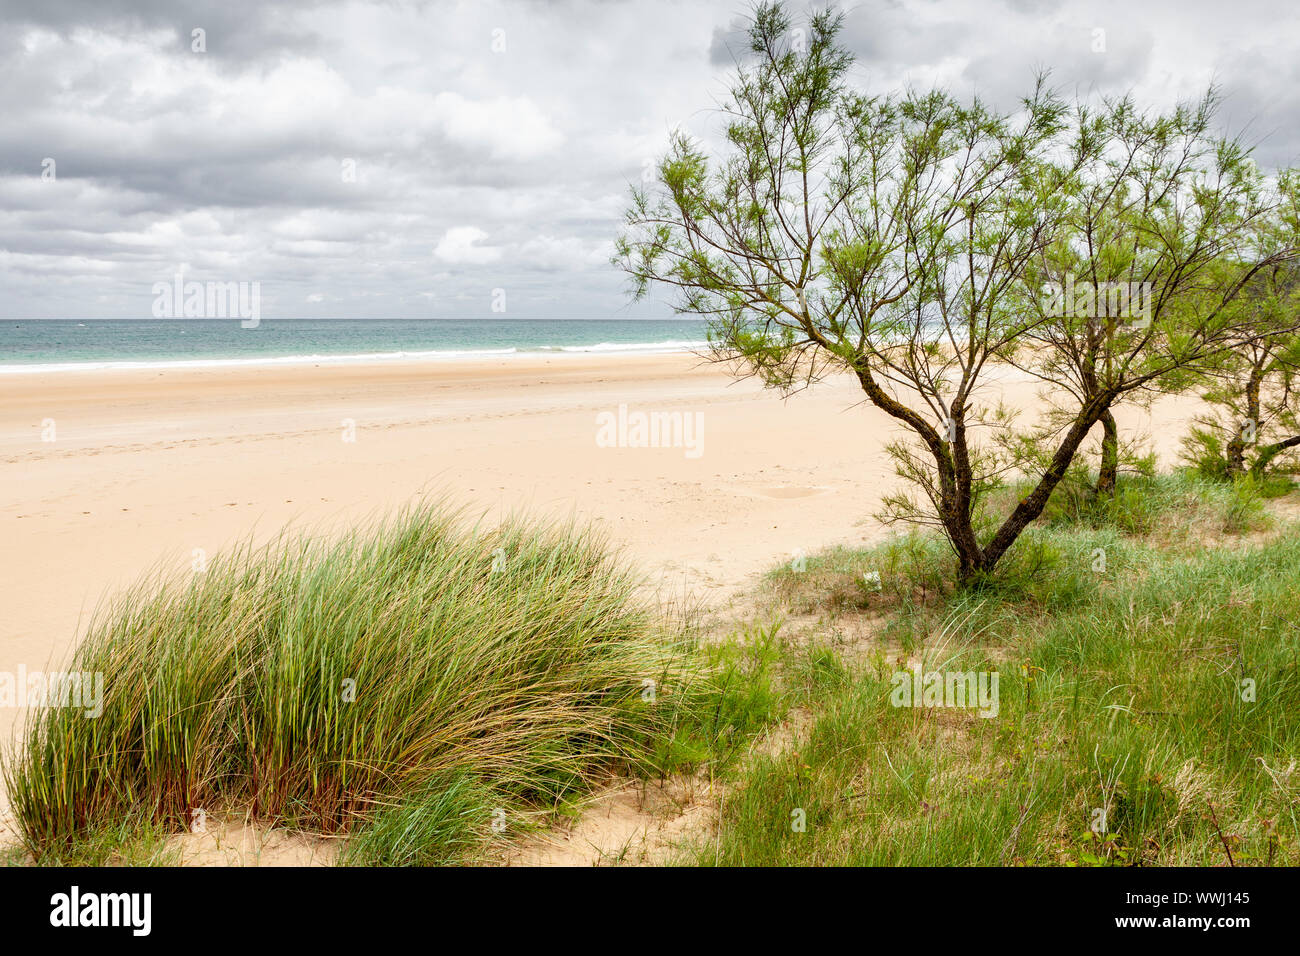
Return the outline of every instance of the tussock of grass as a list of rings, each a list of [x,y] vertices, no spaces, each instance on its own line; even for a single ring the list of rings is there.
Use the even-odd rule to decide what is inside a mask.
[[[1113,497],[1098,496],[1093,492],[1094,476],[1075,465],[1053,493],[1039,523],[1054,528],[1074,527],[1113,528],[1122,534],[1153,539],[1167,546],[1201,546],[1215,535],[1237,535],[1266,528],[1265,499],[1289,492],[1290,483],[1277,481],[1261,482],[1247,475],[1235,481],[1209,481],[1188,469],[1161,475],[1135,475],[1120,482]],[[1013,499],[1028,489],[1017,487],[1004,496],[1001,506],[1009,509]]]
[[[8,844],[0,856],[0,865],[83,866],[91,867],[128,866],[132,867],[175,866],[182,862],[180,850],[171,839],[172,833],[165,828],[159,827],[148,817],[139,813],[132,813],[120,819],[103,822],[92,830],[80,835],[75,841],[33,849],[21,844]]]
[[[786,715],[791,698],[777,675],[787,650],[778,622],[747,627],[723,640],[697,648],[696,675],[675,702],[669,720],[669,731],[659,738],[650,764],[662,772],[691,773],[706,766],[716,774],[728,768],[751,738]]]
[[[777,570],[772,583],[799,606],[840,576],[878,569],[884,586],[855,613],[881,613],[880,649],[819,707],[805,737],[780,753],[755,756],[727,796],[717,833],[687,854],[690,862],[731,865],[1225,865],[1300,865],[1300,614],[1300,534],[1286,533],[1237,547],[1194,547],[1207,528],[1251,530],[1258,518],[1240,521],[1238,491],[1177,475],[1122,487],[1119,507],[1095,520],[1059,510],[1019,546],[1000,578],[977,592],[945,593],[922,606],[907,603],[931,550],[897,542],[858,553],[842,550],[809,558],[806,581]],[[986,720],[970,709],[892,707],[892,675],[903,666],[883,649],[887,638],[907,631],[917,657],[939,662],[937,669],[998,671],[999,714]],[[918,556],[918,568],[896,575],[889,562],[900,553]],[[1105,570],[1094,564],[1097,549],[1106,551]]]
[[[800,641],[785,633],[778,618],[747,623],[722,640],[696,647],[692,680],[684,687],[670,718],[670,731],[661,738],[659,748],[650,764],[661,772],[689,773],[705,768],[715,777],[729,774],[755,738],[789,717],[793,709],[811,707],[845,685],[849,676],[835,651],[822,643]]]
[[[482,842],[482,823],[493,814],[496,801],[490,788],[467,773],[438,775],[426,781],[419,790],[402,798],[401,802],[374,810],[367,821],[348,841],[339,861],[341,866],[441,866],[454,864],[477,854]],[[498,818],[505,823],[503,811]]]
[[[775,595],[795,613],[810,613],[892,609],[928,606],[950,591],[949,550],[935,536],[913,533],[887,540],[874,548],[863,550],[840,546],[780,566],[766,575]]]
[[[490,832],[493,808],[548,808],[583,791],[598,771],[621,762],[647,762],[670,727],[673,708],[646,702],[644,690],[653,680],[657,701],[672,703],[683,672],[682,647],[664,631],[658,612],[635,597],[638,583],[589,532],[510,523],[491,531],[467,527],[443,508],[420,507],[329,544],[293,539],[220,557],[193,579],[143,582],[99,613],[70,666],[106,676],[103,717],[88,720],[79,709],[38,711],[3,770],[25,844],[39,860],[67,852],[128,819],[142,818],[164,830],[185,828],[194,810],[244,805],[262,822],[323,832],[362,833],[347,859],[390,862],[447,862],[472,855]]]

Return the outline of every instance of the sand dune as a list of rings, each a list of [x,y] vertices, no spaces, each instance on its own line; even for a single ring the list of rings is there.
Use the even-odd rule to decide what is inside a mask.
[[[871,514],[895,480],[881,445],[894,429],[848,379],[832,380],[787,401],[686,354],[653,356],[522,358],[484,362],[278,368],[94,372],[0,378],[0,508],[5,614],[0,622],[0,672],[50,667],[64,661],[89,613],[104,594],[156,566],[186,571],[199,551],[209,554],[251,534],[262,540],[289,523],[323,532],[400,505],[423,493],[446,493],[489,517],[513,508],[596,521],[647,570],[652,586],[718,603],[759,570],[801,551],[880,536]],[[624,405],[630,416],[638,411],[700,415],[699,456],[682,447],[600,447],[597,418]],[[1166,454],[1173,450],[1193,405],[1166,402],[1147,425]],[[1032,406],[1036,387],[1009,379],[1004,388],[1011,401]],[[8,738],[22,711],[0,708],[0,735]],[[54,441],[42,441],[43,423],[54,422]]]

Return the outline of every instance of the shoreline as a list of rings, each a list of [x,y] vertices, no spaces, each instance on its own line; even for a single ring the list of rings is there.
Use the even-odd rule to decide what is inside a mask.
[[[496,349],[436,350],[417,352],[399,352],[262,356],[254,358],[218,357],[195,359],[160,359],[156,361],[100,360],[51,364],[45,363],[0,363],[0,376],[103,372],[236,368],[287,368],[299,366],[343,366],[386,365],[406,362],[425,364],[474,361],[497,359],[564,358],[596,355],[617,358],[650,355],[697,355],[699,349],[707,347],[707,342],[673,342],[660,343],[599,343],[589,346],[550,346]]]

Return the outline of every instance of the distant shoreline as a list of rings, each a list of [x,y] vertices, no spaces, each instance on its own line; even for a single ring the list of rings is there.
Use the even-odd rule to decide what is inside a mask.
[[[74,319],[0,323],[0,377],[103,371],[146,371],[309,366],[380,365],[409,362],[440,363],[505,359],[527,356],[670,354],[695,351],[707,345],[706,324],[699,320],[529,320],[496,318],[460,320],[329,320],[267,319],[251,330],[234,320],[190,319],[110,320],[79,321]]]
[[[409,351],[345,354],[321,354],[244,357],[209,357],[194,359],[124,360],[94,360],[60,363],[0,363],[0,375],[50,374],[76,372],[133,371],[335,365],[339,366],[400,363],[476,361],[523,358],[561,358],[598,355],[610,357],[690,353],[707,347],[707,341],[670,341],[658,343],[599,343],[589,346],[547,346],[524,348]]]

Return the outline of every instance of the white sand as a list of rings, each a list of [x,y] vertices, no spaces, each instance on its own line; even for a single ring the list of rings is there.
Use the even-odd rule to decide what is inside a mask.
[[[834,542],[861,542],[883,533],[870,516],[895,480],[882,443],[897,432],[884,413],[864,405],[856,383],[843,377],[787,401],[688,355],[512,358],[487,362],[83,372],[0,377],[0,522],[4,614],[0,621],[0,671],[51,668],[64,662],[96,601],[156,565],[188,570],[196,548],[212,553],[252,533],[261,540],[288,524],[324,531],[403,504],[423,493],[444,493],[490,516],[516,509],[596,521],[671,596],[687,592],[715,604],[762,568]],[[696,458],[685,448],[606,448],[597,446],[597,415],[640,410],[702,415],[702,441]],[[1153,431],[1158,449],[1171,453],[1195,405],[1166,401],[1150,424],[1144,415],[1122,415],[1127,423]],[[1006,395],[1017,404],[1033,405],[1035,387],[1011,381]],[[22,710],[0,708],[0,737],[7,740]],[[56,441],[42,442],[42,421],[55,422]],[[355,442],[343,441],[345,418],[355,422]]]

